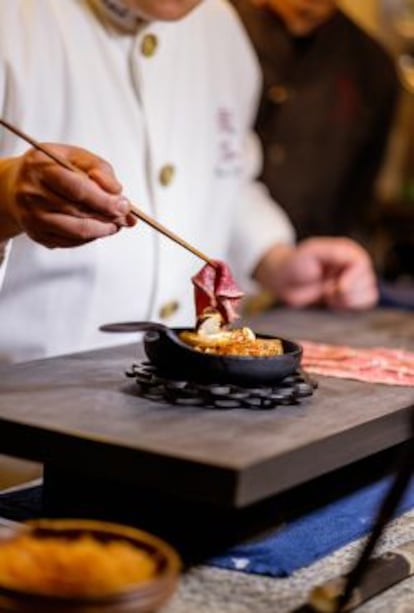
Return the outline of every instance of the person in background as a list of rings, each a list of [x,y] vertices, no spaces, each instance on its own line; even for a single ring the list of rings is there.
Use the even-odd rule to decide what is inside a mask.
[[[399,89],[393,62],[384,49],[339,9],[335,0],[233,0],[254,45],[263,72],[263,90],[256,127],[264,149],[264,165],[262,178],[274,198],[287,212],[296,229],[299,239],[317,235],[348,235],[369,245],[369,219],[375,205],[375,183],[383,158]]]
[[[252,279],[289,304],[299,306],[323,302],[333,308],[364,309],[374,305],[378,297],[374,270],[366,251],[350,239],[312,238],[295,246],[293,229],[285,213],[273,203],[265,189],[254,180],[260,168],[258,147],[251,130],[257,107],[260,77],[248,40],[231,7],[221,0],[32,0],[2,0],[0,7],[0,107],[6,119],[51,148],[83,172],[68,171],[4,130],[0,131],[0,241],[2,248],[0,273],[0,356],[15,361],[90,349],[120,341],[98,332],[102,323],[121,320],[162,319],[167,325],[194,325],[191,277],[202,265],[195,257],[142,224],[131,230],[130,200],[213,258],[229,261],[240,283],[250,283]]]

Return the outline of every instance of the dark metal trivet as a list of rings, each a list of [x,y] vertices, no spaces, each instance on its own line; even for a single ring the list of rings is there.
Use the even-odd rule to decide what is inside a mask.
[[[170,377],[158,371],[156,367],[147,361],[142,361],[133,364],[130,371],[126,372],[127,377],[135,378],[141,396],[155,401],[177,405],[200,406],[219,409],[246,408],[252,410],[263,410],[272,409],[280,405],[298,405],[304,398],[312,395],[317,383],[311,379],[304,372],[299,371],[278,381],[271,385],[264,385],[252,387],[243,387],[232,384],[212,383],[199,383]]]

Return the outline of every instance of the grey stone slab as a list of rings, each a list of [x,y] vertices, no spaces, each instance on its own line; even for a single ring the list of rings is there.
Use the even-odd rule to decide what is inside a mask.
[[[127,478],[130,482],[193,498],[236,507],[242,507],[404,441],[409,437],[409,409],[414,401],[414,388],[371,384],[318,376],[319,388],[313,397],[301,405],[260,412],[237,409],[224,412],[202,408],[170,406],[137,397],[134,385],[125,380],[124,373],[134,359],[142,356],[142,347],[136,344],[0,368],[0,451],[96,475]],[[365,314],[343,314],[320,311],[299,311],[277,310],[252,320],[255,330],[295,339],[309,339],[364,346],[388,346],[414,349],[414,316],[400,311],[375,311]]]
[[[290,577],[275,578],[203,566],[195,568],[183,576],[178,591],[161,613],[293,613],[295,609],[305,603],[312,588],[330,579],[347,573],[355,562],[364,543],[364,539],[359,539],[320,560],[296,572]],[[358,608],[358,613],[414,613],[414,577],[411,577],[375,597]],[[402,544],[414,539],[414,512],[410,512],[390,524],[378,549],[378,554],[391,550]]]

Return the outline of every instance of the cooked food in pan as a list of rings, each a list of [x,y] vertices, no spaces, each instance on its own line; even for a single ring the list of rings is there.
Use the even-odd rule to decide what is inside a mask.
[[[243,343],[243,348],[237,347],[237,354],[214,353],[195,348],[192,342],[204,344],[212,340],[216,344],[217,336],[206,340],[199,326],[205,325],[211,335],[216,326],[213,316],[203,319],[196,331],[185,328],[171,328],[155,322],[125,322],[106,324],[100,328],[108,332],[127,332],[142,331],[146,332],[143,340],[145,353],[150,362],[165,374],[185,380],[222,382],[244,385],[254,385],[273,382],[294,373],[300,366],[302,350],[298,344],[290,340],[263,334],[257,334],[256,341],[261,341],[254,347],[254,355],[241,352],[251,340]],[[270,341],[272,344],[271,355],[263,355],[270,349],[265,342],[266,349],[263,353],[262,341]],[[216,312],[215,317],[222,321]],[[256,352],[259,346],[261,355]],[[188,333],[196,335],[189,338]]]
[[[283,346],[280,339],[259,339],[251,329],[246,327],[231,329],[227,325],[239,317],[237,310],[243,294],[237,286],[226,263],[216,261],[214,266],[206,264],[199,273],[192,278],[194,284],[197,319],[197,325],[194,331],[186,330],[178,334],[181,340],[200,352],[219,355],[234,356],[265,357],[276,356],[283,353]]]
[[[207,334],[201,332],[199,328],[196,332],[186,331],[181,332],[179,336],[183,341],[197,350],[206,353],[232,356],[268,357],[279,355],[283,353],[282,343],[280,339],[258,339],[250,328],[245,327],[232,330],[220,330],[215,333]]]
[[[253,332],[250,328],[230,328],[229,324],[238,317],[237,309],[243,293],[237,287],[226,265],[220,261],[206,266],[193,278],[197,316],[197,322],[194,329],[184,328],[171,328],[156,322],[124,322],[105,324],[100,329],[107,332],[126,332],[142,331],[146,332],[143,341],[145,353],[152,365],[168,376],[188,381],[229,383],[246,386],[272,383],[294,373],[300,366],[302,350],[298,344],[290,340]]]

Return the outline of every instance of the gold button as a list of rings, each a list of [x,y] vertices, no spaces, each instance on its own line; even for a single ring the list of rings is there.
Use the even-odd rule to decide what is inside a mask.
[[[174,315],[178,310],[179,308],[179,303],[176,301],[169,301],[160,307],[159,313],[159,317],[162,319],[167,319]]]
[[[157,37],[153,34],[148,34],[144,36],[142,41],[141,48],[142,54],[146,57],[152,57],[155,53],[158,46],[158,41]]]
[[[277,104],[281,104],[285,102],[290,98],[292,94],[292,90],[286,86],[278,84],[280,85],[274,85],[269,88],[268,93],[268,97],[273,103]]]
[[[165,187],[170,185],[172,182],[175,176],[175,168],[172,164],[167,164],[161,168],[159,175],[159,181],[161,185]]]

